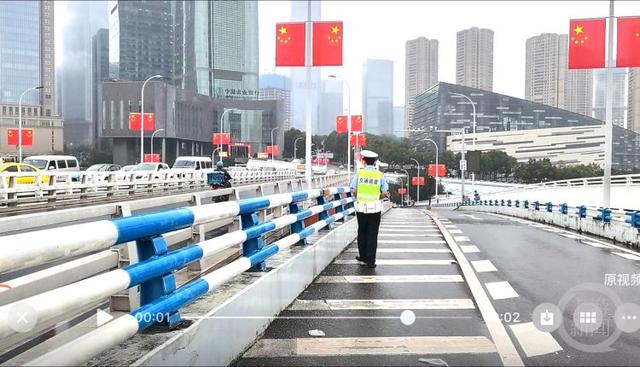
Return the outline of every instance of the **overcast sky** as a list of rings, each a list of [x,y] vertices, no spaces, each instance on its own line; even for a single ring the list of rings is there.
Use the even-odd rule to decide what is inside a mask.
[[[323,76],[335,73],[344,77],[349,81],[352,91],[352,108],[354,113],[361,112],[361,86],[362,64],[368,57],[394,60],[394,106],[404,105],[404,63],[405,41],[420,36],[439,40],[439,80],[446,82],[455,82],[455,62],[456,32],[474,26],[494,30],[494,91],[518,97],[524,97],[525,42],[527,38],[543,33],[568,33],[569,19],[576,18],[607,17],[609,10],[609,1],[422,1],[322,1],[322,20],[342,20],[344,24],[344,67],[325,67],[322,72]],[[265,73],[274,72],[275,35],[275,22],[288,21],[290,16],[290,1],[259,1],[260,32],[260,71]],[[615,1],[615,16],[640,15],[640,1]],[[288,68],[277,68],[277,73],[288,74]]]

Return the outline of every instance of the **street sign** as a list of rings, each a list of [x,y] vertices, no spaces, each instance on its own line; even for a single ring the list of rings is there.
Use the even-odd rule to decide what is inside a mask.
[[[467,169],[467,160],[460,160],[460,170],[462,171],[466,171]]]
[[[476,172],[480,172],[481,151],[477,150],[473,150],[475,151],[470,151],[466,152],[465,157],[465,158],[468,162],[468,171]]]
[[[265,159],[269,157],[269,154],[262,152],[258,152],[257,154],[257,158],[261,159]]]

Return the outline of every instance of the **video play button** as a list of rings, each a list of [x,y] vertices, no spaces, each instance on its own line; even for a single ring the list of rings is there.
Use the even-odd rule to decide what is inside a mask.
[[[8,321],[10,328],[17,332],[24,333],[31,331],[37,324],[38,319],[36,310],[30,305],[26,303],[17,303],[10,308],[8,315]]]

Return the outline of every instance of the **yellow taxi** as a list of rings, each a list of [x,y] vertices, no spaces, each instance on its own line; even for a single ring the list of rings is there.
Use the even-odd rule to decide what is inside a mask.
[[[43,171],[34,166],[29,164],[19,163],[5,163],[0,165],[0,175],[7,176],[2,173],[24,173],[29,172],[34,174],[34,176],[21,176],[16,179],[16,184],[35,184],[38,172],[39,173]],[[40,176],[42,182],[46,184],[49,183],[49,176]],[[5,178],[7,185],[9,182],[9,177]]]

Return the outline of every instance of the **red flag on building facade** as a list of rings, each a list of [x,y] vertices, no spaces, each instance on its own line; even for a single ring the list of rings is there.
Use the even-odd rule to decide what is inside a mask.
[[[298,23],[276,23],[276,66],[305,66],[305,45],[306,39],[305,22],[300,22]]]
[[[313,22],[313,66],[341,66],[342,64],[343,27],[342,21],[336,22]]]
[[[341,115],[340,115],[336,117],[336,132],[339,133],[347,133],[347,116]]]
[[[33,129],[22,129],[22,146],[33,146],[33,136],[34,132]],[[7,145],[19,145],[19,140],[18,135],[19,129],[7,129]]]
[[[621,17],[617,19],[617,48],[616,67],[640,67],[640,17]]]
[[[599,18],[597,19],[575,19],[570,21],[568,69],[580,69],[605,68],[605,37],[606,23],[605,18]]]

